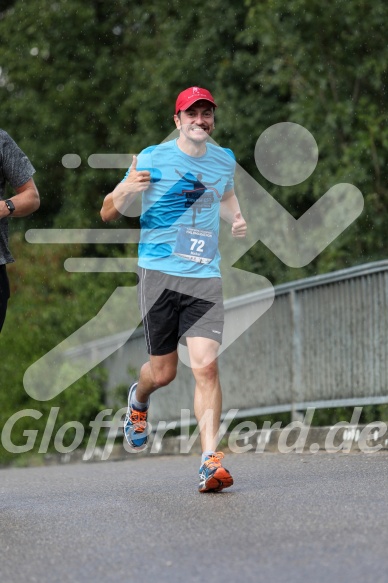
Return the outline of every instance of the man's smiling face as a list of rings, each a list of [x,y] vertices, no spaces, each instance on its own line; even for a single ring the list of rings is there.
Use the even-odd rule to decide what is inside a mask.
[[[198,143],[206,141],[207,137],[210,136],[214,128],[214,110],[213,105],[209,102],[203,100],[195,103],[186,110],[184,111],[180,111],[179,114],[174,116],[174,119],[177,127],[181,132],[181,136],[193,142]]]

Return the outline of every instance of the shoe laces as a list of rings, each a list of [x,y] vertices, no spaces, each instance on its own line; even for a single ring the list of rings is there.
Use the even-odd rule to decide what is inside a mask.
[[[207,467],[217,467],[221,466],[221,461],[224,457],[224,453],[222,452],[216,452],[210,456],[203,464]]]
[[[137,433],[141,433],[145,431],[146,430],[147,422],[147,411],[138,411],[134,409],[133,408],[130,416],[130,420],[131,422],[134,426],[134,431]]]

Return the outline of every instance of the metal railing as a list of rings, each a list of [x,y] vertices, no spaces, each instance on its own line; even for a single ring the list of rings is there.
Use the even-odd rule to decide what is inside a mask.
[[[381,261],[275,286],[275,299],[271,308],[218,357],[223,394],[223,411],[239,409],[237,416],[242,416],[325,407],[386,403],[388,397],[388,261]],[[158,390],[152,397],[151,420],[177,420],[181,409],[192,409],[194,381],[190,369],[180,362],[177,378],[168,387]],[[135,376],[148,357],[141,329],[104,362],[109,376],[107,386],[108,393],[119,384],[131,382],[129,371]],[[267,300],[269,294],[264,290],[225,301],[225,319],[245,318],[256,303]],[[85,353],[99,350],[99,341],[82,347]],[[117,337],[105,338],[103,343],[117,343]]]

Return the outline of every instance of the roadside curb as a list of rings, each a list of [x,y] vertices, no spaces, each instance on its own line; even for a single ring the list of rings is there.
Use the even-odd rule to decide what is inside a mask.
[[[346,453],[374,453],[388,450],[388,440],[387,423],[377,422],[366,425],[351,426],[347,423],[326,427],[314,427],[304,426],[300,421],[283,428],[262,430],[249,430],[244,433],[229,432],[222,438],[219,449],[226,453],[293,453],[314,454],[320,452],[335,453],[339,452]],[[91,452],[86,449],[77,449],[66,454],[52,453],[42,456],[40,465],[50,465],[71,463],[131,460],[157,455],[201,455],[201,450],[199,437],[183,435],[172,437],[161,438],[155,433],[151,438],[147,449],[142,452],[133,452],[126,444],[109,442],[101,446],[95,446]],[[35,463],[25,465],[37,465],[35,458]]]

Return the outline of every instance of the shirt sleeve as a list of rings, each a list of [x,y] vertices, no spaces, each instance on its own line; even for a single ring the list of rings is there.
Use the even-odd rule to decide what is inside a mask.
[[[3,132],[3,142],[1,152],[1,161],[3,174],[6,180],[14,189],[19,187],[26,183],[32,176],[35,172],[35,169],[26,155],[6,132]]]
[[[232,174],[229,178],[226,184],[224,192],[228,192],[233,189],[234,189],[234,174]]]
[[[149,170],[151,173],[151,181],[153,181],[153,170],[152,153],[156,146],[150,146],[141,151],[137,156],[138,161],[137,166],[137,170]],[[132,166],[132,164],[128,169],[124,177],[121,182],[123,182],[128,176]]]
[[[224,193],[234,189],[234,177],[236,165],[236,159],[234,154],[233,151],[228,148],[224,148],[224,151],[230,156],[231,168],[225,188]]]

